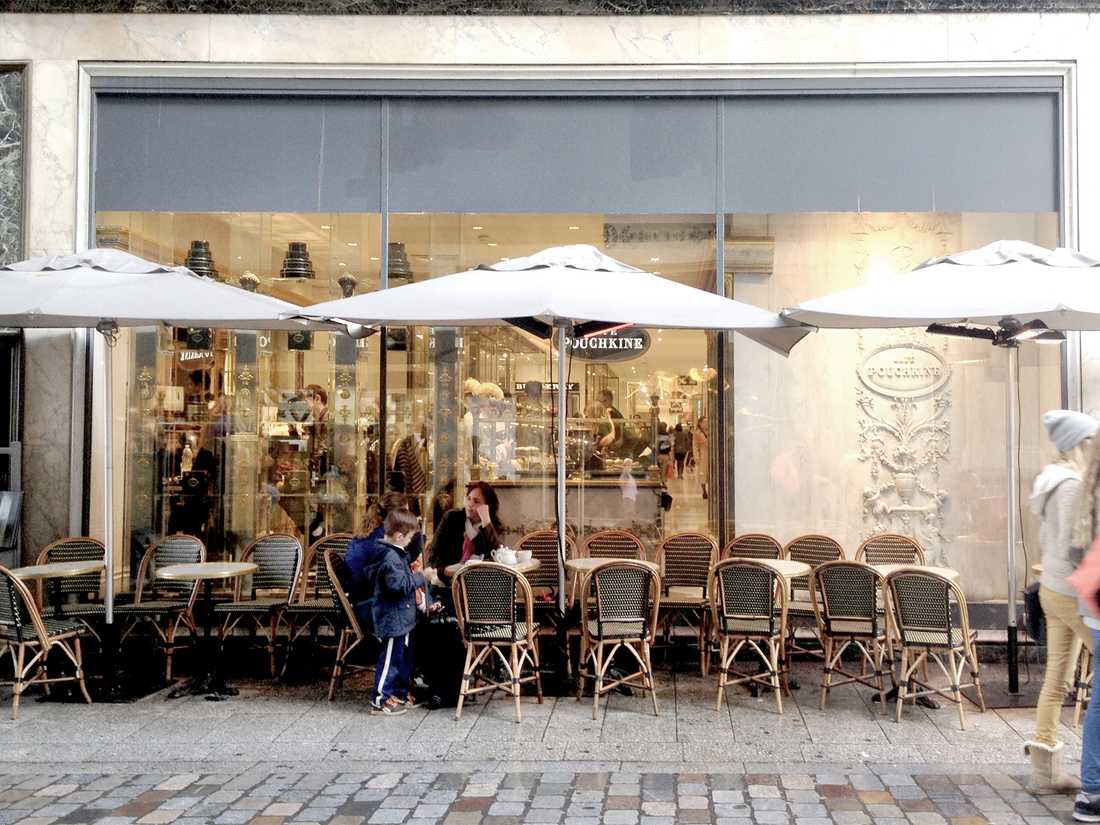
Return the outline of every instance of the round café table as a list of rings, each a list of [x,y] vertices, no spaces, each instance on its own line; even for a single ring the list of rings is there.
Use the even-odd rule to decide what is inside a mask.
[[[541,563],[537,558],[532,558],[524,562],[518,562],[514,564],[505,564],[501,562],[495,562],[511,569],[520,574],[525,574],[537,570],[541,567]],[[446,566],[443,571],[447,577],[452,578],[458,573],[460,569],[467,565],[481,563],[477,561],[471,561],[464,563],[458,563]]]
[[[212,593],[214,582],[241,577],[254,572],[259,568],[253,563],[231,562],[202,562],[168,565],[157,569],[156,574],[158,578],[175,581],[201,582],[203,595],[199,602],[203,616],[203,651],[200,675],[193,676],[186,692],[193,694],[206,694],[209,700],[216,701],[238,694],[236,690],[227,684],[220,672],[220,658],[211,634],[214,611],[214,606]],[[178,690],[174,695],[182,695]]]
[[[787,559],[766,559],[742,557],[730,557],[733,558],[741,558],[762,564],[769,567],[782,577],[787,580],[802,576],[808,575],[811,571],[811,567],[808,563]]]
[[[101,559],[78,561],[62,561],[28,566],[11,569],[11,574],[22,580],[49,580],[55,617],[62,617],[63,609],[60,588],[60,579],[89,574],[105,570],[105,562]]]

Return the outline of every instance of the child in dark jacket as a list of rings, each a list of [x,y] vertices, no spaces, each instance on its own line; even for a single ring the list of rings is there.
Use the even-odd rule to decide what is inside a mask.
[[[381,540],[355,539],[349,548],[348,561],[357,580],[369,583],[371,596],[355,606],[357,613],[369,612],[375,635],[381,640],[381,644],[371,699],[371,714],[398,715],[406,712],[411,696],[411,681],[413,662],[410,635],[416,624],[418,591],[426,586],[425,574],[411,570],[405,549],[420,529],[417,518],[407,509],[395,509],[388,512],[383,525],[384,536]]]

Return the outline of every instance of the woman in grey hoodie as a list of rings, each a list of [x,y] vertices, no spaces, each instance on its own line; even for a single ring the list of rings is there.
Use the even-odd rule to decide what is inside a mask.
[[[1079,559],[1079,550],[1073,550],[1074,514],[1086,461],[1085,447],[1098,428],[1097,420],[1080,412],[1053,409],[1043,415],[1043,424],[1058,453],[1057,461],[1045,467],[1035,480],[1030,501],[1032,509],[1041,520],[1039,533],[1043,571],[1040,580],[1039,598],[1046,618],[1047,656],[1043,683],[1037,706],[1035,739],[1025,743],[1025,752],[1031,757],[1033,772],[1027,788],[1034,793],[1067,793],[1080,789],[1080,781],[1060,770],[1062,744],[1057,737],[1060,712],[1074,674],[1081,644],[1091,646],[1092,638],[1080,615],[1075,591],[1066,579],[1074,570]]]

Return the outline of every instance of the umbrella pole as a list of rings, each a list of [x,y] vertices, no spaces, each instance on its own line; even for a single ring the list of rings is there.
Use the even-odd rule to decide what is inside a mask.
[[[1007,624],[1008,691],[1014,694],[1019,692],[1019,665],[1018,650],[1016,553],[1017,535],[1017,521],[1019,510],[1019,475],[1017,435],[1019,430],[1019,411],[1017,407],[1019,380],[1018,347],[1011,341],[1006,347],[1007,362],[1006,401],[1008,484],[1007,577],[1008,581]]]
[[[556,486],[559,565],[558,565],[559,593],[559,608],[565,613],[565,579],[566,541],[566,466],[567,388],[567,371],[566,348],[567,328],[563,324],[558,331],[558,434],[557,457],[557,482]]]
[[[95,327],[103,337],[105,343],[104,356],[104,383],[105,405],[104,440],[104,542],[106,550],[105,591],[105,620],[107,624],[113,624],[114,574],[113,518],[113,354],[118,332],[118,326],[111,322],[102,322]]]

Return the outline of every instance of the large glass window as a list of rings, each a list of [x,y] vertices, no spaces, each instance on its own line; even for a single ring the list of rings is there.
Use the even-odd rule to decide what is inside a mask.
[[[368,498],[379,490],[381,454],[379,419],[379,339],[356,341],[342,334],[147,328],[123,332],[119,349],[127,363],[117,374],[128,376],[124,534],[130,539],[132,565],[148,542],[161,535],[184,531],[204,539],[211,558],[233,557],[257,535],[270,531],[291,532],[307,544],[325,532],[357,529]],[[97,216],[97,244],[118,247],[153,260],[181,263],[235,285],[303,305],[379,288],[379,216],[358,214],[100,212]]]

